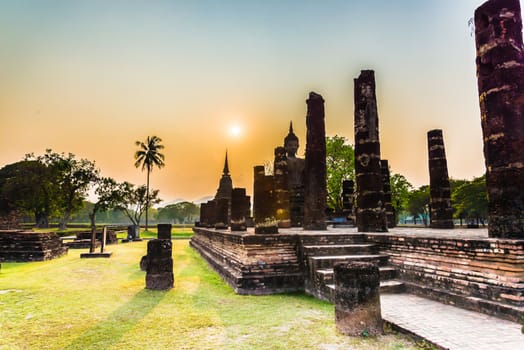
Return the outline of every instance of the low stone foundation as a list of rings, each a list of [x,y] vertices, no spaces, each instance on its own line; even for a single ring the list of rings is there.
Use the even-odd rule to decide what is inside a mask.
[[[53,259],[67,253],[68,248],[64,245],[56,233],[52,232],[39,232],[17,231],[9,231],[0,231],[0,261],[5,262],[17,262],[40,261]]]
[[[250,234],[235,232],[216,231],[203,228],[195,227],[193,237],[190,243],[202,256],[238,294],[247,294],[260,295],[303,290],[303,275],[301,271],[297,251],[298,239],[296,235],[281,235],[277,234],[255,235],[251,229]]]
[[[296,229],[284,229],[281,233],[272,235],[255,235],[252,229],[245,232],[216,231],[211,229],[195,227],[191,244],[238,294],[269,294],[293,291],[304,291],[309,271],[304,256],[304,246],[327,245],[343,250],[349,239],[357,239],[362,248],[375,243],[372,253],[389,259],[389,264],[399,272],[395,279],[403,282],[409,292],[450,304],[518,322],[524,314],[524,240],[512,240],[475,237],[467,238],[463,230],[446,230],[446,237],[439,230],[423,229],[396,228],[387,233],[357,233],[356,229],[330,229],[322,234]],[[366,251],[348,251],[337,251],[353,256]],[[465,238],[457,238],[461,233]],[[474,230],[476,235],[481,230]]]

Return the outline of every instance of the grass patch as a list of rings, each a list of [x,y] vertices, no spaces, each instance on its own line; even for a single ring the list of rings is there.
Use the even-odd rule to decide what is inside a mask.
[[[262,296],[241,296],[234,293],[188,245],[188,240],[176,240],[173,245],[175,288],[166,292],[145,290],[145,273],[139,270],[140,257],[145,254],[147,241],[109,246],[113,253],[111,259],[80,259],[79,254],[87,250],[71,250],[68,255],[51,261],[30,263],[3,263],[0,272],[0,349],[323,349],[327,350],[346,349],[417,349],[415,343],[404,337],[393,333],[378,337],[363,339],[351,338],[337,334],[334,323],[334,311],[332,305],[302,294]]]

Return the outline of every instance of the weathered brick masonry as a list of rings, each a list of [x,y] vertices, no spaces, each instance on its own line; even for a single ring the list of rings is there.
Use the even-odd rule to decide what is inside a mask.
[[[401,279],[405,282],[409,292],[478,311],[519,321],[524,312],[524,240],[472,239],[460,239],[421,237],[375,234],[368,234],[368,241],[378,244],[381,252],[390,255],[390,263],[399,269]]]
[[[17,262],[38,261],[49,260],[60,256],[67,253],[68,249],[54,232],[37,232],[15,231],[0,231],[0,261],[10,261]]]

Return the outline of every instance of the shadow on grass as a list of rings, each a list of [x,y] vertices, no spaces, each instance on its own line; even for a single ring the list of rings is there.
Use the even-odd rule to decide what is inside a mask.
[[[106,349],[117,343],[125,334],[133,329],[139,321],[143,319],[147,314],[157,306],[167,293],[166,291],[153,291],[145,289],[136,294],[130,301],[121,306],[108,316],[107,320],[99,322],[92,327],[88,329],[70,343],[65,349]]]

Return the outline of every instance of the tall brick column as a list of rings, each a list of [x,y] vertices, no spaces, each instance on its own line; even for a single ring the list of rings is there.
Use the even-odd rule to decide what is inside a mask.
[[[273,191],[273,176],[266,176],[264,166],[254,166],[254,192],[253,206],[255,225],[255,233],[265,234],[266,233],[278,233],[278,229],[277,222],[275,218],[275,207]]]
[[[327,204],[326,163],[325,124],[324,105],[324,101],[321,95],[311,92],[307,101],[307,107],[306,124],[307,128],[305,166],[304,169],[304,209],[303,228],[306,230],[326,230],[326,216],[325,212]]]
[[[359,232],[387,232],[386,212],[384,206],[384,198],[380,160],[380,150],[378,116],[375,89],[374,70],[363,70],[358,78],[354,80],[354,96],[355,110],[354,114],[355,144],[355,165],[357,197],[356,204],[356,219]]]
[[[442,132],[440,129],[429,130],[427,134],[430,183],[430,228],[453,228],[453,212],[451,204],[451,193],[447,167],[447,162]]]
[[[243,188],[235,188],[232,190],[231,203],[231,231],[246,231],[247,227],[246,220],[249,216],[250,204],[249,196],[246,196],[246,190]]]
[[[380,162],[381,166],[381,170],[383,186],[384,196],[384,206],[386,213],[387,222],[388,228],[392,228],[396,226],[396,222],[395,213],[392,203],[392,197],[390,181],[390,174],[388,160],[381,160]]]
[[[288,188],[288,170],[286,152],[285,147],[276,147],[274,152],[275,156],[274,163],[274,184],[275,210],[275,215],[278,222],[278,226],[282,228],[287,228],[291,227],[290,212],[290,194]]]
[[[522,35],[522,24],[520,4],[518,0],[490,0],[475,10],[475,30],[477,54],[476,60],[480,108],[484,145],[484,152],[487,174],[489,236],[499,238],[524,238],[524,51]]]

